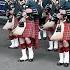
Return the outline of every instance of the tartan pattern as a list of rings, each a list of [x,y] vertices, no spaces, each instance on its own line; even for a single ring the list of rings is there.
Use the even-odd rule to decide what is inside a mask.
[[[27,37],[31,38],[35,38],[35,26],[34,21],[31,21],[27,19],[26,22],[26,27],[23,33],[20,37],[24,37],[23,38]]]
[[[70,23],[66,23],[65,21],[64,26],[64,31],[63,36],[63,40],[70,40]]]

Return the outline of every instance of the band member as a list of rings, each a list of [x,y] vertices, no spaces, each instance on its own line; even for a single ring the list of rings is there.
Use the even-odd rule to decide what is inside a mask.
[[[9,22],[13,22],[12,21],[13,16],[15,16],[15,11],[14,13],[16,2],[17,1],[11,0],[7,0],[6,3],[6,15],[8,18]],[[11,41],[11,46],[10,44],[9,48],[18,48],[19,42],[18,43],[18,38],[12,34],[12,29],[8,29],[9,33],[9,38]]]
[[[21,35],[17,35],[18,39],[19,37],[20,46],[22,54],[22,57],[17,61],[23,62],[21,61],[25,61],[29,60],[27,61],[32,62],[34,57],[34,55],[33,48],[37,48],[39,44],[38,43],[38,35],[39,27],[38,29],[39,25],[38,26],[39,22],[38,18],[39,14],[39,11],[38,4],[31,0],[20,0],[19,2],[20,4],[22,8],[21,8],[22,16],[19,20],[20,21],[23,17],[24,19],[24,15],[26,12],[26,24],[24,24],[25,29],[24,30],[23,34]],[[24,7],[23,9],[24,6],[21,5],[24,5],[25,3],[25,9]],[[27,55],[27,51],[28,51],[28,57]],[[18,24],[21,25],[21,23]],[[28,49],[28,50],[27,50],[27,49]]]
[[[69,13],[70,10],[67,10],[66,11],[66,17],[62,19],[59,21],[62,21],[64,19],[67,21],[64,21],[64,27],[63,40],[59,42],[59,62],[56,64],[59,66],[63,65],[64,67],[68,67],[69,65],[69,43],[67,42],[70,42],[70,23],[69,25],[70,21],[70,18],[69,20],[70,15],[70,11]]]
[[[56,26],[57,22],[57,20],[55,21],[56,20],[52,20],[53,14],[54,16],[55,17],[56,12],[55,11],[56,10],[53,10],[53,8],[52,2],[50,1],[52,3],[47,4],[44,5],[46,5],[44,9],[45,9],[46,17],[45,23],[47,23],[48,19],[49,21],[53,21],[55,23],[54,26]],[[46,28],[46,30],[49,42],[49,47],[48,50],[50,51],[59,49],[58,48],[58,41],[51,41],[50,38],[52,35],[55,29],[54,28],[56,27],[54,27],[50,27]],[[50,6],[51,4],[52,6],[52,7]],[[54,11],[54,12],[55,13],[51,13],[53,12]],[[42,25],[45,26],[45,24]],[[54,8],[55,8],[55,7],[54,6]],[[58,18],[55,18],[56,19]]]
[[[41,39],[41,33],[42,31],[43,39],[47,39],[45,38],[47,37],[46,30],[41,29],[42,24],[45,24],[45,17],[42,17],[43,8],[42,4],[42,0],[35,0],[36,4],[37,2],[38,4],[41,8],[42,11],[41,12],[39,19],[39,32],[38,39]]]
[[[50,40],[50,38],[52,35],[58,22],[58,20],[56,16],[57,15],[53,15],[52,19],[51,17],[51,22],[52,20],[55,24],[54,23],[54,27],[48,28],[47,31],[48,35],[49,43],[48,51],[53,51],[51,50],[57,51],[58,47],[58,41],[56,41]]]

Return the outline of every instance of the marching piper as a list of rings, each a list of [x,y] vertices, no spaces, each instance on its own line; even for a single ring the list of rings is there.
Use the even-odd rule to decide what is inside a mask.
[[[54,3],[51,2],[50,0],[49,4],[43,4],[44,7],[45,7],[45,13],[46,13],[46,20],[45,20],[45,24],[43,24],[43,28],[45,28],[47,32],[48,40],[49,40],[49,48],[48,49],[49,51],[56,50],[58,49],[58,41],[54,41],[49,39],[51,37],[54,31],[54,29],[55,27],[54,26],[56,26],[57,22],[56,14],[57,12],[56,12],[56,7],[55,7]],[[51,26],[53,22],[54,23],[53,26]],[[53,17],[54,19],[52,19]],[[50,25],[51,27],[49,27]],[[53,12],[55,12],[53,13]],[[45,5],[45,6],[44,5]],[[53,15],[54,15],[54,16]],[[52,22],[51,22],[52,21]],[[51,23],[51,24],[50,23]],[[49,26],[48,26],[49,25]],[[47,27],[46,27],[47,26]]]
[[[59,45],[59,58],[60,58],[59,62],[56,64],[59,66],[63,65],[64,67],[68,67],[69,66],[69,42],[70,42],[70,10],[69,10],[70,9],[70,1],[69,0],[64,0],[63,2],[61,1],[62,4],[61,5],[62,10],[60,10],[61,14],[64,12],[62,10],[65,10],[66,11],[66,17],[65,17],[66,21],[64,22],[64,33],[63,33],[63,40],[60,42],[60,45]],[[62,11],[62,12],[61,11]]]
[[[38,39],[42,39],[41,34],[42,31],[43,39],[46,39],[47,35],[46,30],[44,30],[40,27],[44,24],[45,24],[46,16],[45,12],[43,10],[44,9],[42,4],[43,2],[43,0],[37,0],[38,6],[39,4],[42,10],[40,16],[41,15],[39,18],[39,32]]]
[[[39,44],[38,44],[38,31],[39,31],[39,28],[38,27],[40,26],[38,25],[39,24],[39,19],[38,20],[39,12],[40,12],[40,10],[38,4],[35,1],[32,1],[32,0],[21,0],[19,2],[22,8],[21,13],[22,12],[21,18],[19,20],[20,23],[19,23],[19,26],[20,28],[25,27],[23,28],[24,31],[23,32],[21,35],[16,35],[19,38],[19,42],[20,42],[21,53],[22,53],[22,55],[21,58],[18,61],[22,62],[22,61],[27,61],[28,60],[29,62],[32,62],[34,57],[34,52],[33,52],[33,48],[38,48],[38,46]],[[24,15],[25,15],[25,22],[23,21]],[[28,52],[28,56],[27,56],[27,52]],[[23,21],[23,23],[20,22]],[[25,7],[24,9],[23,7]],[[26,5],[24,6],[24,5]],[[22,5],[23,5],[23,6]],[[22,19],[22,20],[21,19]],[[35,47],[34,47],[35,46]]]
[[[15,0],[6,0],[6,16],[8,17],[8,21],[6,22],[11,23],[14,15],[14,18],[15,16],[15,12],[14,12],[16,4],[17,4]],[[19,45],[18,38],[12,34],[12,28],[8,29],[9,31],[9,38],[11,41],[11,46],[10,44],[9,48],[18,48]],[[15,18],[15,19],[16,19],[17,18]],[[16,23],[17,23],[17,22],[16,21]]]

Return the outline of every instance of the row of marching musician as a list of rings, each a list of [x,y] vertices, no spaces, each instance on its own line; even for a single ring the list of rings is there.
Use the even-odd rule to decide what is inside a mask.
[[[68,67],[69,65],[69,48],[70,32],[70,18],[69,20],[70,14],[70,4],[69,6],[70,1],[68,0],[6,0],[6,5],[7,11],[6,9],[6,14],[8,18],[7,22],[4,26],[3,29],[8,30],[9,34],[9,38],[11,41],[11,46],[8,47],[11,48],[16,48],[20,47],[21,48],[22,56],[18,61],[22,62],[23,61],[27,61],[32,62],[34,57],[33,47],[34,48],[39,48],[40,44],[39,46],[39,41],[41,38],[41,32],[43,33],[43,37],[44,39],[48,38],[49,42],[49,46],[48,50],[50,51],[51,50],[58,50],[59,54],[59,59],[60,59],[57,64],[59,66],[63,65],[64,67]],[[27,54],[28,51],[28,56]]]

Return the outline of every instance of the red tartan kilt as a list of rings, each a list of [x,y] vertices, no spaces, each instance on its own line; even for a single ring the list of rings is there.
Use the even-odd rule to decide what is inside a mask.
[[[64,31],[63,36],[63,40],[70,40],[70,23],[64,23]]]
[[[24,37],[35,38],[35,26],[34,21],[27,20],[26,23],[26,27],[22,35],[18,37],[26,38]]]

